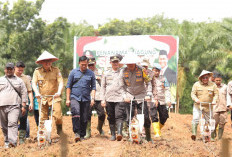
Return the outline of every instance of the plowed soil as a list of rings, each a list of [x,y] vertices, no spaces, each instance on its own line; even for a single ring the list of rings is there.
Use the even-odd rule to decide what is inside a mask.
[[[143,156],[171,157],[169,156],[178,157],[195,157],[193,156],[199,157],[224,156],[228,153],[226,147],[230,148],[232,140],[231,135],[232,130],[230,126],[230,121],[228,115],[228,122],[225,127],[224,140],[216,140],[215,142],[203,143],[198,129],[198,136],[196,141],[192,141],[190,137],[191,135],[191,123],[192,115],[183,115],[171,113],[169,118],[166,124],[162,130],[162,138],[155,138],[152,136],[154,143],[133,144],[125,140],[119,142],[117,141],[109,141],[110,134],[108,134],[109,128],[107,120],[104,126],[105,136],[100,136],[96,130],[97,122],[97,117],[92,116],[92,136],[90,139],[86,140],[76,143],[74,141],[74,134],[72,131],[72,123],[70,115],[63,118],[63,124],[64,136],[60,137],[56,134],[56,129],[57,128],[53,127],[52,137],[53,141],[51,145],[49,145],[42,149],[37,146],[37,142],[34,140],[36,136],[36,126],[33,117],[29,117],[30,122],[31,136],[26,143],[27,144],[19,145],[15,148],[5,149],[4,146],[4,140],[2,132],[0,130],[0,156],[10,157],[21,156],[33,157],[58,156],[66,156],[71,157],[80,156],[103,157],[101,156],[109,157],[113,156],[118,157],[118,156],[122,157],[133,156],[138,157]],[[232,150],[229,150],[231,155],[232,157]],[[222,144],[223,146],[223,152],[222,149]]]

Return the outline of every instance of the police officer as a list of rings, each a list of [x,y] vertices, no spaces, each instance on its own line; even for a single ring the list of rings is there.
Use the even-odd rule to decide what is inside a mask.
[[[107,106],[106,107],[108,118],[111,133],[111,137],[110,140],[113,141],[117,139],[117,141],[121,141],[122,137],[123,119],[124,121],[125,113],[125,105],[123,102],[123,98],[121,93],[122,91],[119,84],[119,76],[120,72],[119,65],[119,57],[117,56],[111,56],[110,59],[110,64],[112,65],[112,69],[108,71],[107,70],[103,76],[102,75],[101,90],[101,97],[102,101],[101,103],[103,107]],[[116,131],[115,125],[117,125],[117,136],[116,138],[115,129]]]
[[[42,103],[41,110],[40,121],[48,120],[48,116],[49,108],[52,104],[52,97],[43,97],[43,96],[50,95],[54,95],[53,114],[53,116],[55,120],[57,130],[57,134],[61,135],[62,131],[62,117],[61,100],[62,100],[60,96],[63,88],[63,79],[60,71],[57,67],[53,67],[51,64],[59,59],[57,58],[48,52],[46,51],[41,54],[41,56],[37,59],[36,63],[42,65],[42,67],[36,68],[33,75],[32,86],[36,96],[40,105],[42,100]],[[38,89],[37,87],[38,84]]]
[[[87,69],[88,63],[88,58],[85,56],[81,56],[79,59],[79,67],[75,69],[72,70],[68,78],[68,80],[66,88],[66,104],[68,107],[71,105],[72,120],[73,126],[73,131],[75,134],[75,142],[79,141],[84,140],[84,136],[86,135],[86,130],[88,119],[88,115],[90,108],[94,103],[94,99],[90,99],[95,97],[96,85],[96,81],[95,76],[92,70]]]
[[[154,103],[151,104],[150,110],[152,123],[155,135],[155,137],[157,137],[161,136],[161,129],[164,125],[166,121],[169,117],[168,112],[168,110],[166,106],[167,104],[170,108],[171,106],[171,95],[168,81],[167,80],[163,75],[160,75],[161,66],[159,64],[155,63],[153,69],[154,73],[154,77],[152,79],[152,91],[154,98]],[[158,117],[159,114],[159,119]]]
[[[17,143],[18,127],[18,122],[20,111],[21,110],[23,116],[25,114],[26,110],[27,95],[27,91],[24,83],[23,80],[18,77],[17,78],[14,74],[14,64],[12,63],[7,63],[4,71],[6,76],[0,77],[0,126],[2,130],[4,137],[5,144],[5,148],[12,147],[16,147]],[[20,108],[20,104],[22,104],[22,108]]]
[[[136,65],[140,60],[137,55],[131,55],[128,54],[122,59],[121,63],[123,63],[127,65],[128,66],[121,70],[120,75],[120,83],[122,87],[122,92],[124,100],[129,108],[131,100],[133,100],[132,103],[132,117],[129,118],[133,118],[135,112],[135,108],[137,108],[137,113],[140,114],[142,113],[142,99],[149,100],[150,98],[152,89],[151,86],[150,78],[148,77],[140,66]],[[147,101],[144,101],[144,116],[145,122],[144,124],[146,136],[146,140],[148,141],[152,141],[150,134],[150,127],[151,123],[150,119],[147,105]],[[148,86],[147,91],[146,89],[146,85]]]
[[[94,72],[96,79],[96,90],[95,97],[90,99],[94,99],[94,104],[90,108],[88,116],[88,122],[86,131],[86,135],[85,138],[87,138],[91,137],[91,120],[92,110],[96,109],[98,116],[98,123],[97,130],[99,131],[100,135],[104,135],[104,132],[102,128],[103,125],[105,120],[105,113],[104,109],[101,105],[100,91],[101,85],[101,78],[102,72],[96,68],[96,59],[93,57],[91,57],[90,59],[89,57],[88,68]]]
[[[204,70],[203,70],[198,78],[200,80],[195,83],[194,84],[192,88],[191,96],[194,102],[193,111],[192,130],[192,134],[191,138],[195,141],[196,139],[197,131],[197,127],[199,122],[201,109],[207,124],[208,123],[209,125],[209,118],[211,118],[212,118],[212,114],[211,117],[210,116],[210,110],[212,111],[212,106],[209,109],[209,104],[204,103],[203,105],[202,103],[202,108],[200,108],[200,103],[203,102],[207,102],[212,103],[213,106],[214,104],[215,105],[218,99],[218,92],[216,84],[210,81],[209,80],[212,75],[212,73],[208,71]]]

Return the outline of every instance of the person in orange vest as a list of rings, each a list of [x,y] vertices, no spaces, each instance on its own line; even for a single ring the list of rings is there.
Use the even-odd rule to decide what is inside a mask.
[[[141,114],[142,112],[142,107],[143,101],[144,99],[144,125],[146,136],[146,140],[148,141],[152,141],[150,133],[150,127],[151,123],[149,115],[149,111],[147,105],[147,100],[150,100],[151,94],[152,96],[151,80],[145,72],[144,72],[142,67],[137,65],[140,61],[139,57],[133,54],[128,54],[122,59],[121,63],[126,64],[127,67],[123,68],[120,73],[120,83],[122,87],[122,95],[126,104],[126,106],[130,107],[131,99],[132,101],[132,117],[128,117],[127,121],[129,122],[129,118],[133,118],[135,115],[135,108],[137,108],[137,114]]]

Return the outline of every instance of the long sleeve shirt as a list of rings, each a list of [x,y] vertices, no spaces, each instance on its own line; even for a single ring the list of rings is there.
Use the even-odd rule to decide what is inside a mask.
[[[120,69],[119,69],[116,71],[112,70],[106,71],[104,75],[102,76],[101,87],[101,99],[108,102],[123,102],[122,91],[122,89],[119,83],[120,83],[119,80]]]
[[[20,97],[13,87],[11,85],[6,78],[8,76],[2,76],[4,77],[0,77],[0,106],[13,105],[17,105],[28,102],[27,101],[27,90],[25,85],[23,81],[23,80],[16,76],[8,77],[9,80],[16,89],[21,95],[21,99]]]
[[[227,109],[227,86],[225,84],[221,84],[219,88],[218,86],[217,88],[219,92],[219,96],[218,101],[214,108],[214,112],[219,112],[228,110]]]
[[[199,104],[195,103],[197,102],[199,100],[201,102],[207,102],[211,103],[216,104],[216,103],[218,99],[218,90],[215,83],[214,83],[210,81],[209,81],[207,85],[205,85],[200,81],[198,81],[193,85],[191,95],[193,102],[194,100],[195,104],[194,105],[199,107]],[[208,104],[207,103],[203,103],[205,104],[203,104],[201,105],[208,108]]]
[[[75,98],[78,101],[89,101],[91,100],[91,96],[90,95],[92,90],[96,90],[96,82],[95,75],[92,70],[87,69],[83,74],[80,69],[81,68],[75,68],[77,69],[73,69],[69,75],[67,84],[66,88],[70,88],[71,90],[71,98]],[[75,81],[80,80],[77,82]]]
[[[142,69],[138,66],[137,65],[134,71],[131,71],[126,68],[122,69],[120,73],[120,83],[122,87],[122,90],[123,98],[138,99],[144,99],[148,92],[152,92],[151,89],[152,89],[151,85],[151,81],[147,82],[145,80],[143,77],[143,73]],[[147,89],[146,87],[147,84]]]
[[[157,77],[154,76],[152,80],[152,91],[154,98],[154,100],[158,100],[160,103],[160,105],[166,105],[166,103],[171,102],[171,95],[168,81],[167,80],[162,74],[161,76]]]
[[[96,69],[95,68],[94,72],[96,80],[96,91],[94,100],[99,101],[101,100],[101,96],[100,92],[101,88],[101,82],[102,72],[100,70]]]

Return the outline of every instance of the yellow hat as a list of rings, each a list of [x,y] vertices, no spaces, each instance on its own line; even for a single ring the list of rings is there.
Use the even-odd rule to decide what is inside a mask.
[[[46,51],[44,51],[39,57],[36,62],[37,64],[41,64],[41,61],[47,60],[51,60],[53,62],[58,61],[56,60],[60,60],[58,58]]]

